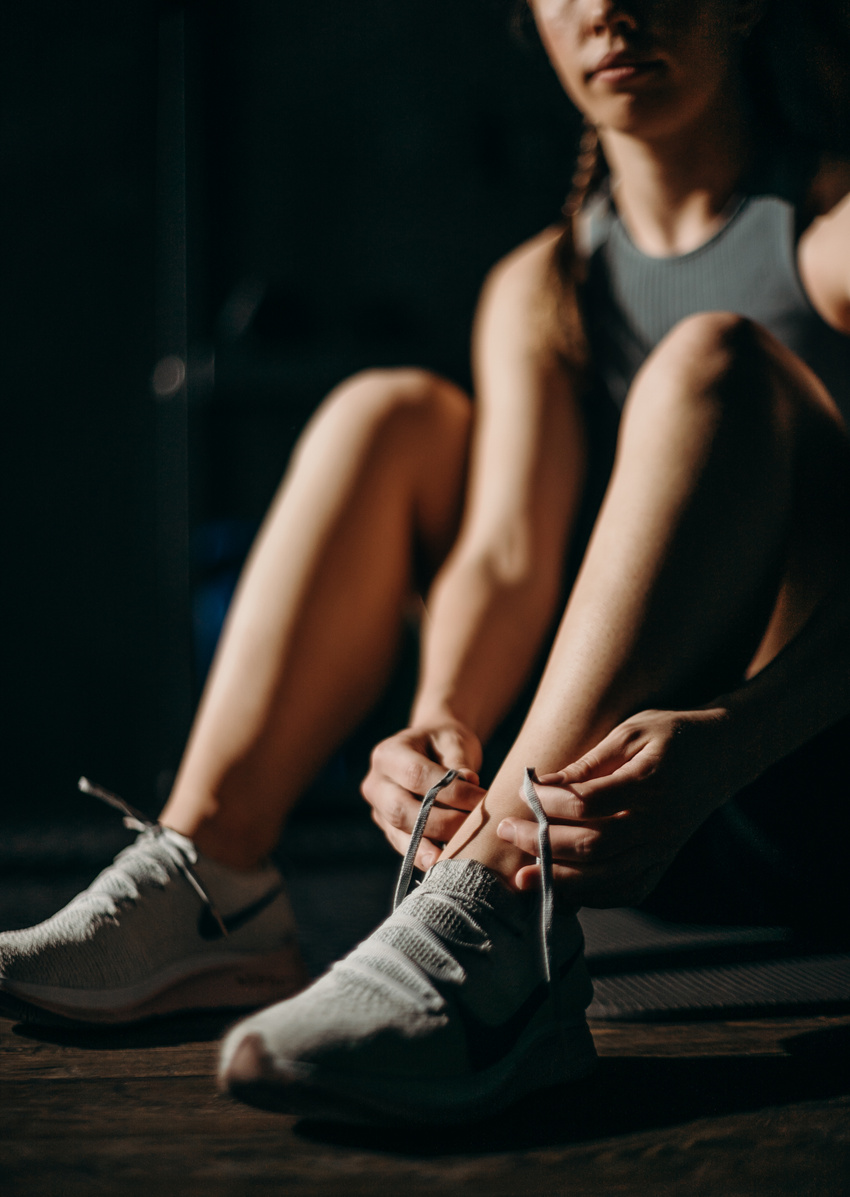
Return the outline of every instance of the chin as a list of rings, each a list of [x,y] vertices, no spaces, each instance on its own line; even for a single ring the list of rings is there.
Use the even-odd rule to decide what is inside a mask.
[[[599,106],[595,112],[588,112],[587,117],[601,132],[608,131],[649,141],[672,135],[684,127],[682,109],[665,101],[657,100],[653,102],[647,96],[625,95],[616,96],[616,102]]]

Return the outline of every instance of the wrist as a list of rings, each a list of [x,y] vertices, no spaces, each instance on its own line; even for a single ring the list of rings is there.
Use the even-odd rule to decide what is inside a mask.
[[[716,757],[722,793],[722,802],[727,800],[757,778],[765,767],[761,762],[752,720],[748,716],[746,705],[736,692],[720,696],[702,709],[711,718],[716,734]]]
[[[410,726],[414,728],[425,727],[458,726],[467,731],[473,731],[468,722],[460,716],[456,709],[444,698],[423,694],[415,697],[410,716]]]

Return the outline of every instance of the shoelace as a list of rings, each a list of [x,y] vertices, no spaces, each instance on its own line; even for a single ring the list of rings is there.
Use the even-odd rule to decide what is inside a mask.
[[[427,820],[439,792],[451,784],[458,775],[458,770],[451,769],[432,787],[428,790],[422,801],[412,832],[410,842],[401,866],[393,898],[392,909],[394,912],[409,892],[416,856],[423,836]]]
[[[220,913],[203,884],[192,869],[191,864],[175,841],[165,835],[167,829],[157,822],[151,820],[120,797],[91,782],[86,777],[81,777],[78,782],[78,788],[83,792],[99,799],[122,813],[124,826],[131,830],[148,833],[160,839],[169,856],[207,907],[225,937],[229,933]]]
[[[554,892],[551,848],[548,819],[534,787],[535,771],[531,766],[525,769],[524,784],[524,793],[529,806],[538,823],[538,861],[541,875],[540,928],[544,975],[555,996],[557,974],[553,966],[552,932],[554,913]],[[394,912],[409,892],[415,860],[424,832],[428,816],[439,792],[451,784],[458,775],[458,770],[449,770],[424,796],[411,835],[411,839],[400,870],[393,901]]]
[[[535,771],[531,766],[525,769],[523,788],[526,800],[538,823],[538,853],[537,862],[540,866],[541,884],[540,914],[541,918],[541,941],[546,979],[551,985],[556,977],[556,972],[553,966],[552,937],[554,914],[554,898],[553,867],[548,819],[542,807],[534,785],[536,780]]]

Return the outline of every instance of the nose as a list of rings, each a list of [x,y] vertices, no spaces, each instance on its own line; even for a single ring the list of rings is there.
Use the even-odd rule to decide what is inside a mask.
[[[620,0],[591,0],[588,13],[588,23],[594,35],[611,34],[626,34],[636,32],[638,25],[636,17],[630,6],[626,7]]]

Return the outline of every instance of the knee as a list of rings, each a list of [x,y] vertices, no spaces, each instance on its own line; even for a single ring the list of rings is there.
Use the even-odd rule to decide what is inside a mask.
[[[755,417],[760,421],[781,402],[781,388],[777,386],[776,344],[770,334],[754,321],[733,313],[717,311],[698,313],[678,322],[647,359],[635,380],[628,401],[634,407],[672,408],[677,411],[709,406],[715,411],[742,421]]]
[[[680,321],[661,342],[655,354],[658,359],[686,377],[711,382],[743,369],[757,370],[766,366],[769,360],[772,339],[765,329],[752,320],[734,313],[718,311],[696,313]]]
[[[356,374],[334,389],[319,409],[314,422],[319,425],[331,425],[350,436],[367,441],[420,437],[429,442],[435,436],[441,439],[466,437],[471,420],[471,404],[464,392],[447,380],[425,370],[406,368],[402,369],[369,369]]]
[[[299,479],[326,486],[330,470],[341,487],[350,489],[365,477],[379,480],[381,484],[432,491],[444,489],[454,495],[465,474],[472,417],[471,402],[460,389],[444,379],[421,370],[365,370],[342,383],[321,403],[297,442],[286,471],[282,495]]]

